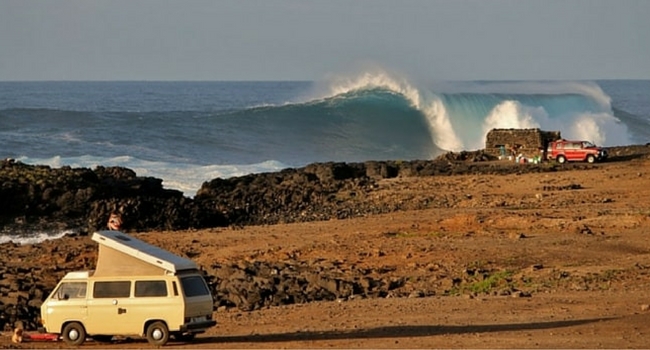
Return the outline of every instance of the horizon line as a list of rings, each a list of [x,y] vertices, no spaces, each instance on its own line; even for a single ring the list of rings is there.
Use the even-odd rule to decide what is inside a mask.
[[[0,83],[29,83],[66,82],[74,83],[77,82],[134,82],[153,83],[157,82],[184,83],[212,83],[216,82],[233,83],[247,82],[248,83],[285,82],[318,82],[327,81],[327,79],[314,80],[302,79],[281,79],[277,80],[265,79],[218,80],[218,79],[213,80],[203,79],[199,80],[187,79],[181,79],[177,80],[171,79],[92,79],[85,80],[77,79],[32,79],[18,80],[12,79],[4,80],[0,79]],[[577,82],[594,81],[650,81],[650,78],[592,78],[590,79],[431,79],[431,81],[446,82],[546,82],[562,82],[573,81]]]

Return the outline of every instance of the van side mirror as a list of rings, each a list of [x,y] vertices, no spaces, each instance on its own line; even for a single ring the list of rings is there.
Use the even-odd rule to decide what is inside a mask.
[[[69,299],[69,295],[63,292],[64,291],[59,291],[57,294],[57,298],[60,300],[67,300]]]

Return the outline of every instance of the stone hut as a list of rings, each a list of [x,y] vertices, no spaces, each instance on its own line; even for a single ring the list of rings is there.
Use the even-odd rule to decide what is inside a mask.
[[[515,156],[521,154],[525,157],[531,158],[537,156],[542,156],[542,159],[546,159],[545,153],[549,142],[556,140],[561,139],[561,135],[560,131],[543,131],[538,128],[530,129],[493,129],[488,132],[486,139],[485,152],[498,157],[503,155],[508,156]]]

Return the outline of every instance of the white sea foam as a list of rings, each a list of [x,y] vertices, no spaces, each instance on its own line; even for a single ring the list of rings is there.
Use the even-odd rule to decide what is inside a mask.
[[[469,145],[470,149],[479,149],[484,147],[485,143],[485,137],[489,131],[495,128],[541,128],[540,120],[548,121],[548,116],[542,107],[531,107],[525,106],[516,101],[507,100],[499,104],[493,108],[483,122],[482,133],[483,139],[478,139]]]
[[[438,96],[423,89],[418,89],[404,79],[393,76],[386,72],[380,70],[373,72],[367,72],[357,76],[335,77],[331,80],[327,97],[340,95],[352,91],[364,89],[381,88],[398,93],[405,97],[411,103],[413,107],[421,111],[427,119],[432,139],[435,145],[444,150],[452,150],[457,151],[462,150],[463,146],[462,140],[458,138],[452,125],[450,117],[447,113],[444,105]]]
[[[442,101],[434,95],[432,95],[425,106],[421,107],[428,122],[429,127],[432,134],[432,138],[435,144],[441,149],[451,151],[461,151],[465,149],[464,141],[460,138],[452,125],[452,121]]]
[[[585,112],[577,111],[573,114],[564,115],[559,118],[550,118],[546,110],[540,106],[528,106],[516,101],[505,101],[493,108],[483,122],[483,138],[469,145],[469,149],[478,149],[483,147],[486,133],[493,128],[540,128],[544,130],[559,130],[564,138],[571,139],[589,140],[599,145],[610,146],[627,144],[631,142],[627,127],[617,118],[612,114],[611,99],[595,82],[577,82],[549,81],[547,82],[490,82],[478,84],[471,82],[461,83],[462,89],[456,86],[456,90],[447,86],[447,91],[458,91],[482,93],[523,94],[539,95],[544,94],[549,95],[574,94],[584,96],[598,104],[601,112]],[[452,83],[452,87],[459,83]]]
[[[66,235],[74,233],[70,230],[56,233],[49,233],[41,232],[33,233],[28,236],[18,235],[6,235],[0,234],[0,244],[11,242],[23,245],[39,243],[48,240],[55,240],[63,237]]]
[[[614,145],[618,146],[623,145],[627,145],[631,143],[627,127],[616,118],[607,113],[585,113],[577,116],[574,120],[572,125],[567,131],[567,138],[590,140],[598,145]]]
[[[86,155],[79,157],[63,157],[57,156],[49,158],[35,158],[21,157],[17,159],[25,164],[45,165],[55,168],[59,168],[63,166],[69,166],[75,168],[88,168],[93,169],[99,166],[119,166],[128,168],[136,172],[136,176],[162,178],[164,188],[182,191],[186,197],[193,197],[204,182],[217,178],[226,178],[254,173],[273,172],[289,167],[277,161],[268,161],[256,164],[230,165],[200,165],[185,163],[175,163],[148,161],[129,156],[123,156],[107,158],[90,156]]]

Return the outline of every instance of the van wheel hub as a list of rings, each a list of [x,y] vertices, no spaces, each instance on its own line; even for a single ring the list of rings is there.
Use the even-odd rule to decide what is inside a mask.
[[[157,340],[158,340],[162,339],[163,335],[163,332],[159,329],[155,329],[152,333],[152,337]]]
[[[77,340],[79,338],[79,334],[77,330],[73,329],[68,332],[68,337],[72,340]]]

